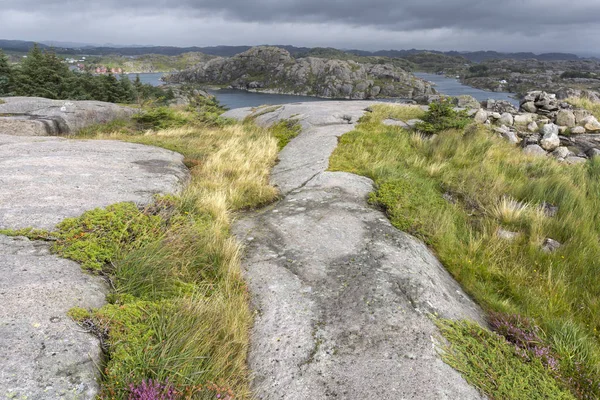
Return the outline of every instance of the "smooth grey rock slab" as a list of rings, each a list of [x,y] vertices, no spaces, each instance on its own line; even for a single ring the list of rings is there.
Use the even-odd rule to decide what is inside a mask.
[[[7,228],[15,229],[29,227],[51,229],[66,217],[76,217],[88,210],[130,200],[140,204],[151,202],[153,194],[176,192],[188,176],[188,171],[184,164],[182,155],[165,149],[117,141],[71,140],[53,137],[19,137],[0,135],[0,229]]]
[[[280,163],[274,169],[272,179],[285,196],[278,203],[239,220],[234,227],[235,235],[247,245],[243,265],[257,315],[253,326],[249,363],[254,377],[253,390],[257,399],[365,399],[370,398],[403,399],[478,399],[482,397],[459,374],[440,359],[436,349],[439,332],[427,314],[434,313],[444,317],[484,321],[481,312],[422,242],[394,228],[382,212],[369,206],[366,200],[374,185],[370,179],[343,172],[326,172],[329,157],[337,144],[337,137],[355,128],[337,116],[348,114],[354,122],[364,113],[361,106],[345,103],[323,107],[310,103],[281,110],[279,115],[264,116],[264,124],[273,123],[302,109],[304,130],[280,154]]]
[[[66,314],[72,307],[95,308],[103,305],[107,290],[101,278],[84,273],[78,264],[51,255],[46,244],[25,239],[0,237],[0,397],[36,399],[94,399],[98,390],[97,378],[101,355],[98,339],[79,328]],[[154,194],[177,192],[188,178],[188,171],[180,154],[154,147],[115,141],[71,140],[54,137],[32,137],[0,135],[0,229],[15,229],[27,227],[51,229],[66,217],[76,217],[88,210],[126,201],[144,204],[151,202]]]
[[[107,288],[101,277],[84,274],[77,263],[51,255],[46,243],[32,242],[25,238],[10,238],[0,235],[0,326],[0,397],[19,399],[93,399],[98,390],[97,377],[102,358],[97,338],[85,332],[65,314],[73,307],[94,308],[104,305]]]
[[[27,97],[6,97],[0,99],[0,134],[23,136],[35,136],[58,135],[72,133],[90,125],[106,123],[117,119],[130,117],[138,111],[133,108],[121,106],[110,103],[95,101],[82,101],[52,100],[43,98]]]

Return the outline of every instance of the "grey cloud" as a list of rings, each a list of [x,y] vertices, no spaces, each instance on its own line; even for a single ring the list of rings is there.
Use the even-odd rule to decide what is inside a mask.
[[[191,33],[199,28],[193,24],[217,19],[225,21],[215,33],[212,44],[228,42],[230,37],[237,38],[236,44],[248,44],[249,36],[245,30],[250,29],[257,35],[259,43],[280,43],[279,37],[315,42],[323,45],[356,47],[360,44],[374,42],[368,38],[359,35],[369,34],[379,39],[377,47],[404,45],[410,38],[415,47],[441,48],[445,46],[479,49],[483,48],[530,49],[554,47],[558,50],[587,47],[600,28],[596,18],[600,13],[600,3],[596,0],[574,0],[569,3],[562,0],[506,0],[502,2],[475,0],[257,0],[170,0],[103,0],[96,2],[85,0],[2,0],[4,18],[9,12],[32,15],[39,19],[52,19],[57,22],[47,35],[64,31],[59,21],[75,17],[103,25],[109,30],[116,27],[120,16],[127,16],[132,22],[130,29],[137,33],[122,31],[123,40],[130,42],[128,37],[145,36],[156,43],[160,27],[144,25],[143,17],[163,17],[164,24],[187,24]],[[180,44],[181,39],[165,31],[160,37],[172,44]],[[0,36],[5,36],[10,23],[0,15]],[[335,32],[332,36],[323,36],[324,31]],[[317,29],[321,32],[305,32],[304,29]]]

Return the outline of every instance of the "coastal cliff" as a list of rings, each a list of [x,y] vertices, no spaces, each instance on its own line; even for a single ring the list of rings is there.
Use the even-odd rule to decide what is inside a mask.
[[[360,63],[350,60],[340,60],[309,57],[294,59],[287,50],[275,47],[256,47],[230,58],[219,58],[199,63],[195,67],[173,74],[166,78],[170,83],[192,83],[223,86],[235,89],[272,93],[304,95],[326,98],[360,99],[381,98],[411,98],[436,92],[427,82],[398,67],[388,64],[378,64]]]

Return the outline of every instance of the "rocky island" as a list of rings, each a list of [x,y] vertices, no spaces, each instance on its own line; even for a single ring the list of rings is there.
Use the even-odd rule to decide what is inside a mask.
[[[431,85],[399,67],[385,63],[379,64],[361,63],[351,60],[326,59],[314,57],[293,58],[288,51],[275,47],[262,46],[253,48],[230,58],[218,58],[199,63],[195,67],[173,74],[166,78],[170,83],[194,83],[204,85],[215,85],[237,89],[270,93],[304,95],[325,98],[356,99],[391,98],[405,98],[410,99],[418,96],[436,93]]]

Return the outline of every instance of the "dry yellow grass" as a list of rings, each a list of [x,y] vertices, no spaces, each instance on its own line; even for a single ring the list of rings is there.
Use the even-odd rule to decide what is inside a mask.
[[[156,329],[160,328],[164,339],[160,345],[140,352],[139,359],[123,358],[122,365],[116,365],[118,360],[112,360],[111,370],[122,372],[104,382],[108,392],[123,393],[116,381],[124,381],[123,375],[134,369],[138,377],[148,369],[148,358],[165,360],[152,367],[153,375],[145,378],[162,379],[168,378],[170,382],[188,382],[195,385],[211,380],[233,389],[238,399],[250,398],[249,379],[246,362],[252,318],[240,266],[241,246],[230,234],[231,223],[237,211],[260,206],[276,199],[278,192],[269,183],[269,175],[278,153],[278,143],[271,131],[248,124],[209,128],[187,126],[135,134],[120,131],[98,134],[95,138],[120,140],[162,147],[182,153],[191,172],[191,182],[178,196],[177,207],[180,214],[194,216],[191,223],[177,227],[167,234],[169,238],[167,248],[152,249],[147,253],[135,254],[128,260],[129,264],[116,270],[134,278],[137,273],[148,277],[148,261],[164,264],[173,269],[172,275],[178,280],[195,284],[194,295],[185,294],[170,300],[168,308],[158,307]],[[206,257],[214,261],[211,272],[202,272]],[[198,270],[212,278],[199,282],[194,275]],[[169,288],[172,282],[163,283],[156,279],[159,284]],[[135,341],[126,336],[119,341]]]
[[[582,98],[571,97],[571,98],[566,99],[566,102],[578,108],[582,108],[587,110],[591,112],[596,118],[600,119],[600,103],[596,103],[589,100],[590,99]]]

